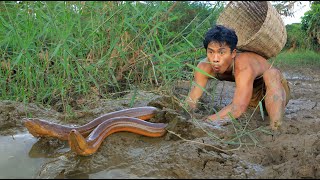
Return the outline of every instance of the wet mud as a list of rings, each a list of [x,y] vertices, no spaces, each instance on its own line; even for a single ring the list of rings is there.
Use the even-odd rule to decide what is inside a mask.
[[[236,122],[230,121],[217,124],[208,124],[199,120],[231,102],[234,90],[234,83],[211,81],[208,86],[208,93],[201,98],[199,110],[192,117],[182,108],[178,101],[184,99],[189,90],[190,82],[177,82],[172,91],[174,96],[165,96],[139,90],[137,94],[129,93],[117,99],[96,99],[92,101],[87,100],[82,102],[87,107],[86,111],[77,110],[73,116],[67,116],[57,111],[54,107],[50,108],[34,104],[26,104],[10,101],[0,101],[0,136],[14,136],[28,132],[21,121],[25,117],[36,117],[57,123],[77,126],[82,125],[103,114],[114,111],[129,108],[131,97],[137,97],[132,107],[149,106],[157,107],[160,111],[150,121],[155,123],[160,122],[168,123],[167,132],[163,137],[152,138],[128,132],[119,132],[112,134],[105,139],[96,153],[90,156],[78,156],[70,150],[67,142],[51,138],[38,138],[33,137],[32,146],[28,148],[28,153],[19,155],[42,160],[40,168],[30,178],[320,178],[320,92],[320,72],[315,68],[283,69],[291,89],[292,97],[286,108],[284,121],[280,130],[275,132],[270,130],[268,117],[261,113],[259,107],[255,109],[250,109],[240,118]],[[3,178],[13,178],[9,176]]]

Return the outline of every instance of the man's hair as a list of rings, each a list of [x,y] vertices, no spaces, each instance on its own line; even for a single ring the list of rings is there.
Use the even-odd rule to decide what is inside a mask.
[[[232,52],[236,47],[238,40],[238,38],[234,30],[221,25],[215,25],[207,32],[203,41],[204,48],[207,50],[208,44],[212,42],[216,42],[221,44],[226,43],[230,48]]]

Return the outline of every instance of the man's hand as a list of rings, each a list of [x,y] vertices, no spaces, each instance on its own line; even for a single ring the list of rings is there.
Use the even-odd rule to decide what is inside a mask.
[[[185,101],[186,101],[186,103],[188,106],[189,110],[194,109],[198,108],[197,107],[198,100],[194,100],[189,96],[188,96]]]
[[[209,116],[204,119],[204,120],[207,124],[215,126],[225,126],[231,124],[232,122],[230,118],[225,118],[217,120],[212,120],[208,117],[211,117]]]
[[[221,120],[221,119],[219,116],[218,118],[216,114],[212,114],[214,115],[211,115],[205,118],[205,120],[209,120],[213,121],[217,120]]]

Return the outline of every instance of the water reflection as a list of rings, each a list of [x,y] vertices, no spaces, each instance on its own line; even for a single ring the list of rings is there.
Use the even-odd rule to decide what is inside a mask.
[[[0,136],[0,140],[1,144],[0,149],[0,179],[29,178],[35,178],[36,174],[45,160],[44,158],[36,158],[36,159],[28,157],[28,152],[33,144],[38,140],[28,133],[22,133],[24,134],[19,134],[12,136]]]
[[[49,138],[40,138],[37,142],[33,144],[30,150],[28,155],[32,158],[52,158],[60,156],[64,154],[68,151],[70,150],[66,141],[61,141],[57,139]]]

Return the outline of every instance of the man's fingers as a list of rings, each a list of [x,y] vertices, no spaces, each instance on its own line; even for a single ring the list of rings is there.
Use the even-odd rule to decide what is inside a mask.
[[[231,124],[231,120],[227,119],[219,120],[210,120],[206,118],[205,121],[207,123],[214,126],[225,126]]]

